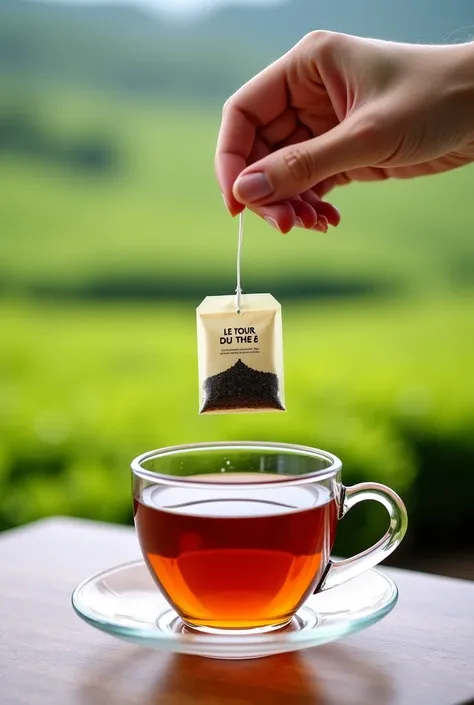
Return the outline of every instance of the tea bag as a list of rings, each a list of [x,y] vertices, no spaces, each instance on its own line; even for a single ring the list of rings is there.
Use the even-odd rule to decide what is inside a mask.
[[[197,310],[197,328],[200,400],[199,414],[285,411],[281,307],[274,297],[267,293],[257,294],[243,294],[240,282],[240,265],[243,231],[243,214],[239,222],[239,239],[237,261],[237,284],[236,295],[206,297]]]

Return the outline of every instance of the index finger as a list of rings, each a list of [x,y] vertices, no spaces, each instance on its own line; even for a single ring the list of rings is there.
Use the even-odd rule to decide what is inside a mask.
[[[288,105],[288,91],[284,56],[276,62],[265,69],[239,89],[225,104],[217,144],[215,163],[216,176],[227,205],[233,216],[243,210],[243,205],[234,198],[232,191],[235,180],[245,168],[254,143],[257,130],[267,125],[280,115]]]

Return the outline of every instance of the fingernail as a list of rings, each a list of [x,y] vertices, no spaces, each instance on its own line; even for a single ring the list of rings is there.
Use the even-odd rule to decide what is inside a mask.
[[[315,226],[313,226],[312,230],[319,232],[327,233],[328,229],[328,221],[326,217],[324,216],[319,215],[318,217],[318,221]]]
[[[222,198],[224,202],[224,204],[228,212],[232,214],[229,206],[223,193],[221,193]]]
[[[244,202],[253,203],[269,196],[273,193],[273,189],[264,173],[251,173],[238,178],[234,186],[235,192],[239,199]]]
[[[325,217],[326,217],[330,225],[334,227],[338,226],[341,220],[341,215],[339,211],[336,207],[331,204],[330,203],[331,207]]]
[[[322,203],[325,206],[329,207],[330,210],[334,211],[336,215],[340,217],[340,212],[338,208],[331,203],[325,201],[321,201],[318,205],[320,208]],[[328,216],[323,216],[326,217]]]
[[[295,217],[295,223],[296,227],[303,228],[305,228],[304,224],[301,218],[297,217]]]
[[[264,220],[271,226],[280,232],[281,232],[280,228],[276,220],[269,216],[264,216]]]

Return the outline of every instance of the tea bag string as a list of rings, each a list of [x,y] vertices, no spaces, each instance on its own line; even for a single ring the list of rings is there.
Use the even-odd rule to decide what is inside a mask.
[[[238,242],[237,253],[237,275],[236,298],[236,311],[238,314],[242,314],[241,305],[241,297],[242,293],[241,280],[241,258],[243,237],[244,223],[244,212],[242,211],[239,216]]]

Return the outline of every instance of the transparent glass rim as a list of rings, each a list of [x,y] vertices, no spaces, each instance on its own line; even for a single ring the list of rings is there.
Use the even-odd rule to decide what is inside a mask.
[[[132,460],[131,468],[134,475],[155,484],[173,486],[182,486],[199,489],[207,488],[212,489],[222,489],[222,484],[206,480],[199,480],[197,476],[176,476],[150,471],[142,467],[142,463],[157,458],[162,458],[187,454],[191,452],[202,452],[218,450],[238,451],[280,451],[288,454],[292,453],[301,457],[323,459],[331,464],[327,468],[295,476],[285,476],[277,480],[253,480],[249,483],[236,481],[226,482],[226,487],[256,487],[295,486],[329,479],[342,470],[342,463],[340,459],[330,452],[308,446],[283,443],[247,441],[224,441],[179,445],[166,447],[145,452]]]

